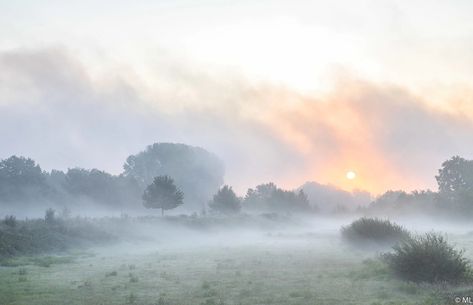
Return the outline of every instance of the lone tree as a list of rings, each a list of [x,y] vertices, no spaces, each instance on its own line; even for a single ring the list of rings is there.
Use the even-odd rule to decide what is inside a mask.
[[[473,199],[473,160],[467,160],[458,156],[455,156],[443,163],[438,175],[436,177],[439,188],[439,199],[442,201],[448,202],[453,209],[462,213],[471,210]]]
[[[231,186],[225,185],[213,196],[213,200],[209,204],[210,209],[216,212],[226,215],[237,214],[241,209],[240,199],[236,195]]]
[[[163,216],[164,214],[164,210],[168,210],[176,208],[178,206],[183,204],[183,200],[184,196],[183,192],[174,184],[174,180],[168,176],[159,176],[154,178],[153,182],[146,188],[143,194],[143,203],[146,208],[150,208],[161,209]]]
[[[473,160],[467,160],[458,156],[455,156],[450,159],[442,163],[442,167],[439,171],[439,175],[435,177],[437,181],[439,188],[440,193],[450,193],[462,191],[471,191],[473,188]]]
[[[156,143],[147,147],[144,151],[128,157],[124,165],[124,177],[135,179],[142,189],[153,182],[154,177],[159,176],[167,175],[172,177],[176,185],[185,193],[186,197],[184,200],[186,208],[193,210],[201,210],[200,203],[210,201],[214,192],[224,183],[224,164],[217,156],[201,148],[175,143]]]

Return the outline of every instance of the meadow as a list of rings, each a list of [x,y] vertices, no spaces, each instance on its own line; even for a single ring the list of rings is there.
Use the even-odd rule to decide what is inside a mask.
[[[203,305],[240,304],[244,305],[269,304],[293,305],[313,304],[454,304],[454,296],[468,296],[473,294],[473,286],[465,284],[431,284],[406,282],[395,277],[379,257],[380,253],[389,249],[360,249],[343,242],[337,225],[326,226],[319,224],[306,223],[299,226],[253,230],[234,230],[230,228],[201,232],[181,228],[178,236],[186,236],[184,240],[159,234],[160,230],[152,231],[145,229],[155,238],[131,239],[110,245],[96,246],[85,251],[72,250],[56,256],[11,257],[0,269],[0,304],[39,304],[43,305],[68,304],[155,304],[164,305],[192,304]],[[456,230],[448,234],[449,240],[458,248],[464,248],[467,259],[473,259],[473,235],[467,230]]]

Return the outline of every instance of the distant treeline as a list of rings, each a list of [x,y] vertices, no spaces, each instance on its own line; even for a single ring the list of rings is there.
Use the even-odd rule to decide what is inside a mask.
[[[406,215],[416,213],[429,214],[440,214],[445,213],[463,215],[465,211],[473,211],[473,161],[456,156],[444,162],[436,177],[438,184],[438,191],[425,190],[408,193],[404,191],[389,191],[372,201],[369,193],[360,191],[346,192],[335,187],[309,182],[295,190],[284,190],[272,183],[261,184],[248,190],[245,196],[241,198],[236,195],[231,186],[224,185],[224,165],[217,156],[201,148],[182,144],[164,143],[155,143],[139,153],[128,157],[124,163],[122,174],[115,175],[96,169],[71,168],[64,172],[59,170],[45,171],[32,159],[14,156],[0,161],[0,204],[3,214],[22,214],[17,211],[42,211],[49,207],[60,208],[80,212],[92,207],[125,212],[146,208],[156,208],[166,210],[182,205],[185,211],[228,215],[242,212],[273,213],[308,213],[339,214],[356,212],[369,215]],[[173,188],[180,198],[174,204],[165,195],[167,187]],[[161,184],[151,185],[157,181],[169,184],[165,187]]]
[[[452,217],[456,219],[469,217],[473,211],[473,160],[468,160],[458,156],[455,156],[442,163],[437,176],[435,176],[438,186],[438,191],[425,190],[415,191],[408,193],[401,190],[394,191],[390,190],[380,196],[366,208],[360,210],[364,213],[370,215],[380,215],[399,216],[416,215],[448,217]]]
[[[158,178],[164,181],[169,178],[178,191],[183,193],[183,210],[207,213],[234,214],[240,211],[270,213],[304,213],[316,211],[330,211],[349,210],[362,202],[367,204],[370,199],[369,193],[349,193],[333,187],[321,185],[314,182],[307,183],[297,190],[285,190],[278,187],[273,183],[265,183],[249,189],[243,198],[238,197],[230,186],[222,186],[224,181],[224,165],[217,156],[201,148],[183,144],[165,143],[156,143],[149,146],[143,151],[129,157],[125,160],[122,174],[114,175],[98,169],[71,168],[66,171],[57,170],[45,171],[34,160],[25,157],[13,156],[0,161],[0,206],[4,209],[2,214],[17,214],[34,215],[49,207],[68,210],[75,213],[95,208],[127,212],[141,209],[145,206],[152,208],[162,208],[162,203],[147,204],[144,200],[145,190]],[[155,194],[153,198],[147,199],[158,201],[161,194]],[[182,205],[178,203],[163,210],[170,209]]]
[[[267,213],[278,213],[282,214],[301,213],[310,213],[316,211],[315,207],[311,205],[307,196],[303,190],[296,191],[284,190],[278,187],[273,183],[257,185],[254,189],[249,188],[244,198],[238,198],[230,186],[225,186],[221,188],[209,203],[210,212],[227,215],[239,213],[241,209],[246,212]]]
[[[155,176],[164,175],[172,176],[176,182],[186,195],[186,206],[190,209],[202,209],[201,202],[205,202],[223,183],[224,169],[223,164],[218,157],[201,148],[182,144],[162,143],[157,143],[149,146],[143,151],[135,155],[131,155],[125,160],[123,172],[119,175],[113,175],[98,169],[71,168],[64,172],[59,170],[45,171],[32,159],[14,156],[0,161],[0,205],[19,208],[31,208],[35,206],[61,206],[73,208],[90,205],[121,210],[142,208],[142,194],[147,185],[151,183]]]

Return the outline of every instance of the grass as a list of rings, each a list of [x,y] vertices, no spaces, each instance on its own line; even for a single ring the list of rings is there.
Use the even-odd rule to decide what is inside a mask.
[[[202,246],[191,248],[164,249],[156,247],[157,252],[150,251],[132,255],[115,251],[99,252],[94,256],[78,256],[69,262],[53,263],[46,268],[34,263],[0,268],[0,305],[64,304],[65,300],[71,305],[88,304],[114,304],[118,305],[131,304],[149,305],[153,304],[168,305],[189,304],[222,305],[239,304],[243,305],[264,304],[284,305],[387,304],[393,305],[426,304],[430,302],[445,304],[443,297],[437,295],[438,287],[433,285],[408,284],[389,275],[387,267],[376,255],[350,251],[333,235],[294,242],[283,237],[264,242],[252,243],[230,246]]]
[[[25,256],[23,257],[11,257],[0,259],[0,266],[9,267],[14,267],[30,265],[34,265],[42,267],[49,267],[54,264],[67,264],[72,263],[76,258],[72,256]]]

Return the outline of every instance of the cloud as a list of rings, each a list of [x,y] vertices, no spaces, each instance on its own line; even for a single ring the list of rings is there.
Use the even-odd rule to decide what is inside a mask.
[[[350,79],[339,83],[329,95],[319,98],[304,98],[293,111],[277,113],[271,124],[277,127],[282,125],[274,123],[285,119],[284,129],[290,133],[286,138],[289,145],[297,145],[307,157],[307,172],[302,176],[312,176],[320,181],[334,183],[347,188],[354,187],[366,188],[378,192],[388,188],[404,188],[409,189],[427,187],[435,187],[434,176],[442,161],[456,153],[472,158],[471,148],[473,137],[473,123],[465,117],[437,109],[421,98],[413,95],[402,88]],[[343,174],[350,169],[357,171],[358,177],[356,182],[346,180]]]
[[[65,49],[45,49],[41,50],[16,50],[0,54],[0,67],[2,81],[0,85],[0,136],[4,141],[0,148],[0,157],[4,158],[14,154],[29,156],[35,159],[46,169],[58,168],[62,169],[78,166],[88,168],[94,167],[117,173],[121,172],[121,166],[128,155],[142,150],[146,145],[156,142],[180,142],[204,147],[220,155],[226,163],[228,181],[240,185],[252,184],[270,179],[280,173],[291,172],[291,168],[302,166],[297,160],[297,151],[285,146],[263,125],[256,120],[251,120],[244,115],[238,100],[244,99],[246,89],[224,82],[216,81],[204,74],[196,75],[186,70],[171,69],[175,74],[163,68],[163,72],[168,76],[164,89],[148,88],[136,79],[109,71],[109,75],[98,76],[89,74],[87,68]]]
[[[152,142],[180,142],[201,146],[220,155],[226,165],[226,179],[240,191],[259,183],[273,181],[283,186],[294,188],[306,181],[316,180],[322,183],[331,183],[347,189],[359,188],[379,192],[389,188],[412,188],[434,187],[434,175],[441,162],[452,155],[457,154],[472,158],[473,126],[468,116],[436,108],[430,103],[402,88],[368,82],[346,77],[337,82],[331,93],[321,96],[307,96],[281,86],[249,82],[235,74],[210,71],[187,62],[167,60],[156,65],[156,75],[144,81],[130,70],[111,69],[100,75],[91,73],[91,69],[63,48],[35,50],[14,50],[0,53],[0,136],[3,140],[0,150],[0,158],[15,154],[33,157],[46,169],[80,166],[88,168],[95,167],[119,174],[123,162],[128,155],[139,151]],[[347,170],[355,170],[359,176],[354,182],[344,179]]]

